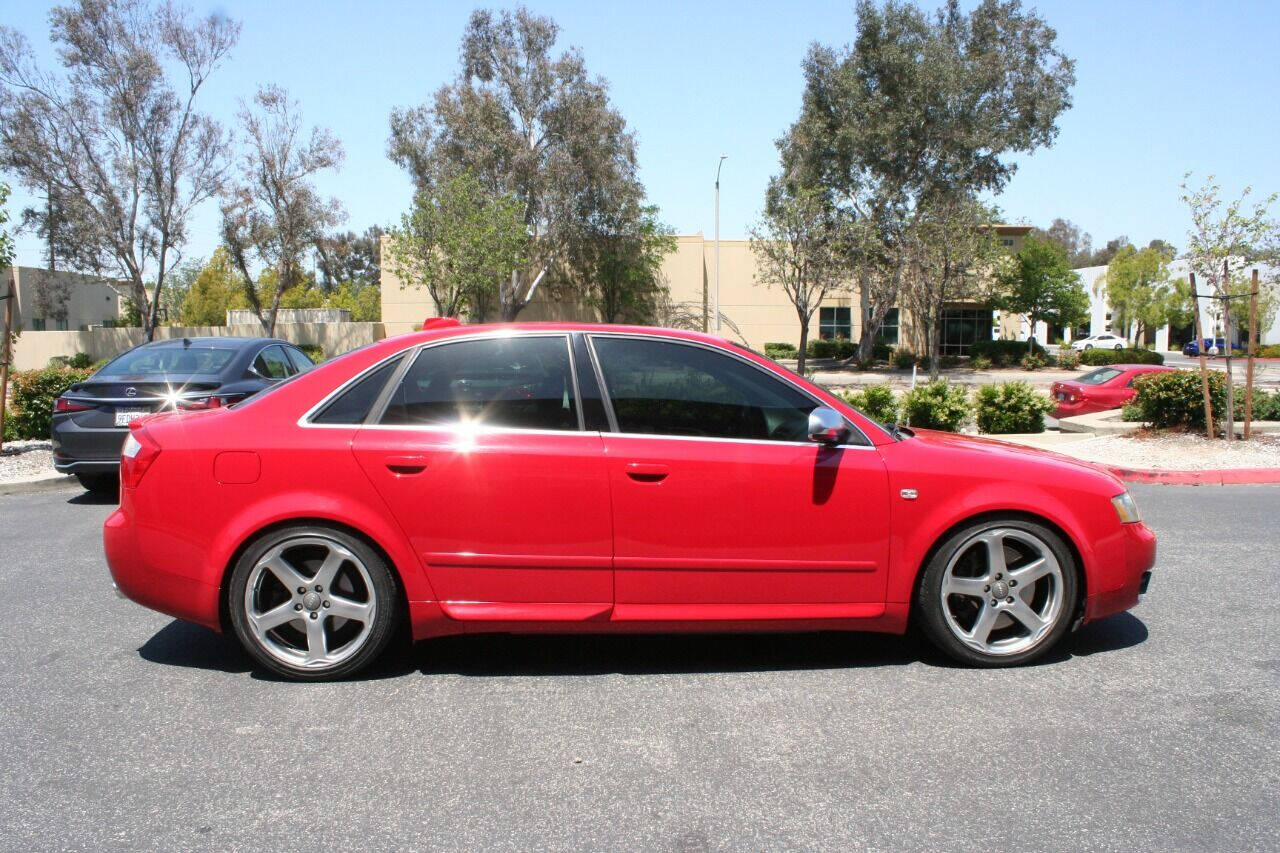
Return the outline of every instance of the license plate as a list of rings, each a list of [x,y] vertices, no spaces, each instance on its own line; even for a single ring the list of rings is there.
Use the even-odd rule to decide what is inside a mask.
[[[114,419],[115,426],[127,426],[135,419],[150,413],[148,410],[119,410],[115,412]]]

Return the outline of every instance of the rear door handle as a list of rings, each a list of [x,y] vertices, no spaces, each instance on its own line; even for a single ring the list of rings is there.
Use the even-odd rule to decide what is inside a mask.
[[[428,458],[422,455],[399,455],[386,457],[384,461],[387,469],[398,476],[407,476],[421,473],[427,468]]]
[[[660,464],[631,462],[626,465],[626,473],[632,480],[644,483],[657,483],[663,481],[669,474],[668,466]]]

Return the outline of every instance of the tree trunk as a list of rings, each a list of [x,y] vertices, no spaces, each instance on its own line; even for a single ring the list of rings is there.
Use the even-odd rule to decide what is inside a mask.
[[[806,354],[809,331],[809,319],[800,315],[800,333],[799,346],[797,358],[797,373],[803,376],[806,364]]]

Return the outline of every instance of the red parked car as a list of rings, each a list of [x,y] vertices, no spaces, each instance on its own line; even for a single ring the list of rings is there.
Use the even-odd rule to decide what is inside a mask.
[[[1058,404],[1053,417],[1061,418],[1119,408],[1131,400],[1136,394],[1134,383],[1137,378],[1150,373],[1171,371],[1175,368],[1146,364],[1116,364],[1097,368],[1073,380],[1055,382],[1051,387],[1051,397]]]
[[[766,358],[712,336],[669,330],[575,324],[464,326],[437,321],[421,333],[392,338],[332,360],[229,408],[148,416],[134,422],[122,456],[120,506],[104,524],[105,551],[113,578],[123,594],[153,609],[235,635],[260,665],[297,680],[346,676],[370,663],[404,622],[415,639],[470,632],[660,632],[846,630],[903,632],[914,619],[944,652],[972,666],[1003,666],[1037,659],[1076,625],[1133,607],[1149,581],[1156,543],[1120,480],[1089,465],[997,442],[882,426]]]

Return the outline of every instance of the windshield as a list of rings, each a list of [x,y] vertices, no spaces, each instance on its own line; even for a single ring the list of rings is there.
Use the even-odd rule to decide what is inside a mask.
[[[1120,375],[1123,371],[1108,367],[1104,367],[1093,371],[1084,375],[1075,380],[1077,383],[1088,385],[1100,385]]]
[[[96,376],[151,375],[159,376],[197,374],[218,374],[236,354],[236,350],[211,347],[194,347],[142,347],[126,353],[103,367]]]

